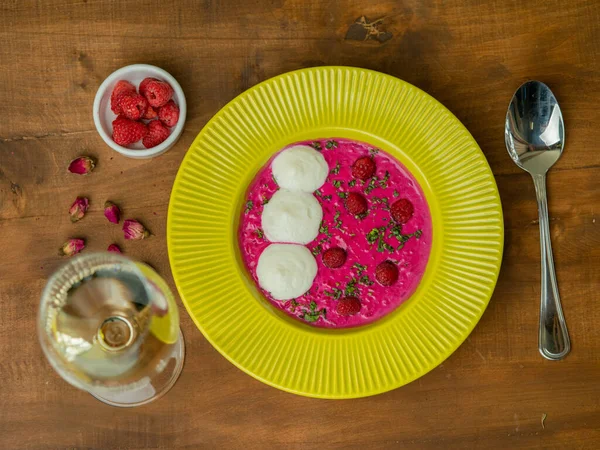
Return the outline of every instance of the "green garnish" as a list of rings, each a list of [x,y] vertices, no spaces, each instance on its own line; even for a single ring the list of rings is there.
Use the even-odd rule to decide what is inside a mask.
[[[333,298],[336,300],[340,299],[342,295],[342,291],[340,289],[336,288],[332,288],[332,290],[331,292],[327,291],[323,291],[325,295]]]
[[[270,200],[266,197],[267,196],[263,194],[262,199],[262,204],[263,206],[267,204],[269,201]]]
[[[253,201],[251,200],[247,200],[245,207],[246,205],[245,214],[246,214],[251,210],[253,209]]]
[[[315,150],[320,151],[322,150],[321,144],[317,141],[315,141],[311,143],[311,148],[312,146]]]
[[[329,140],[328,142],[327,140],[326,147],[327,149],[336,148],[338,147],[338,142],[333,140]]]
[[[379,182],[380,187],[385,188],[387,187],[387,183],[390,177],[390,173],[387,171],[386,170],[384,177]]]
[[[354,187],[356,183],[356,181],[357,180],[353,179],[349,181],[348,184],[349,187]]]
[[[322,191],[321,193],[320,189],[316,189],[318,190],[315,190],[315,195],[321,197],[322,197]]]
[[[376,155],[379,151],[377,148],[373,148],[369,150],[370,155],[372,156]]]
[[[338,161],[336,165],[330,172],[330,174],[337,175],[339,172],[341,167],[339,162]]]
[[[372,177],[366,189],[365,188],[365,193],[368,194],[374,189],[378,186],[377,185],[378,180],[376,176]]]
[[[398,197],[399,196],[399,192],[396,190],[394,190],[393,195],[394,197]]]
[[[322,250],[321,245],[317,245],[314,249],[313,247],[312,254],[315,256],[317,256],[321,251]]]
[[[341,220],[339,219],[340,215],[340,212],[338,211],[337,210],[334,216],[334,228],[341,228],[342,224],[343,224]]]
[[[358,289],[356,288],[357,280],[353,277],[352,280],[348,282],[345,289],[344,294],[346,297],[350,296],[354,296],[358,295]]]
[[[367,269],[367,266],[359,263],[355,263],[352,267],[356,269],[359,276]]]
[[[325,222],[322,222],[320,228],[319,227],[319,232],[325,234],[330,237],[331,237],[331,233],[329,231],[328,226],[323,223]]]
[[[263,239],[264,235],[263,230],[261,228],[257,228],[255,231],[259,239]]]
[[[359,279],[359,283],[364,285],[369,286],[373,285],[375,283],[367,276],[369,275],[364,275],[360,278]]]
[[[325,200],[331,200],[332,198],[332,196],[331,195],[327,195],[322,197],[324,201]]]
[[[341,186],[342,182],[339,180],[335,180],[333,181],[332,182],[333,186],[339,189]]]
[[[337,192],[337,194],[341,199],[345,199],[347,197],[347,193],[343,192]]]

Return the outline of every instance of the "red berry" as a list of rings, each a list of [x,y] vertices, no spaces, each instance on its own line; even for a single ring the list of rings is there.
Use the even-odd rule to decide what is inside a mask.
[[[161,81],[154,78],[150,77],[146,77],[148,78],[143,79],[141,83],[139,84],[138,89],[139,93],[144,96],[146,96],[146,89],[149,82],[154,81]]]
[[[356,215],[360,215],[366,213],[368,209],[368,205],[366,200],[360,193],[352,192],[348,194],[345,202],[346,208],[350,214]]]
[[[398,278],[398,270],[396,265],[390,261],[384,261],[376,267],[375,275],[377,280],[381,285],[386,286],[390,286],[394,284]]]
[[[154,120],[148,124],[148,134],[144,137],[143,142],[144,147],[149,148],[153,147],[161,143],[167,139],[170,133],[169,129],[163,124],[158,120]]]
[[[134,92],[130,93],[125,93],[120,97],[119,106],[121,110],[120,114],[130,119],[134,120],[138,120],[144,116],[145,116],[148,106],[148,101],[141,95]]]
[[[163,106],[159,108],[158,113],[158,117],[160,121],[164,124],[169,127],[175,126],[179,118],[179,111],[180,113],[179,107],[175,104],[173,100],[170,100]]]
[[[356,178],[363,180],[365,180],[371,177],[375,174],[376,166],[375,161],[370,157],[366,156],[360,158],[356,160],[352,167],[352,175]]]
[[[402,198],[398,200],[391,205],[390,210],[391,217],[397,222],[401,224],[405,223],[413,216],[414,210],[413,204],[407,199]]]
[[[135,93],[135,88],[130,82],[123,80],[119,80],[115,86],[111,94],[111,109],[113,113],[117,114],[121,114],[120,101],[123,96],[128,94]]]
[[[322,258],[324,265],[330,268],[338,268],[342,266],[345,262],[347,257],[346,251],[339,247],[330,248],[324,252]]]
[[[339,300],[336,306],[336,311],[339,315],[344,316],[348,316],[353,315],[359,312],[361,308],[360,300],[356,297],[350,296],[351,297],[346,297]]]
[[[119,145],[126,146],[136,142],[145,137],[148,133],[148,129],[144,123],[134,121],[123,116],[118,116],[112,123],[113,128],[112,139]]]
[[[145,119],[149,120],[154,119],[158,117],[158,115],[157,111],[153,107],[148,105],[148,107],[146,110],[146,112],[142,118]]]
[[[167,83],[163,81],[152,78],[145,78],[140,85],[140,94],[144,95],[151,106],[157,108],[166,104],[171,98],[174,92],[171,86]]]

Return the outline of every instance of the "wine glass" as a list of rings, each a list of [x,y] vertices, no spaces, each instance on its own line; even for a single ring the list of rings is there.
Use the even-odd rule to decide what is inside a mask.
[[[160,398],[173,386],[182,370],[184,358],[184,341],[179,326],[178,310],[172,293],[164,280],[149,266],[115,253],[106,252],[80,255],[70,259],[50,278],[42,294],[38,319],[38,332],[42,348],[51,365],[61,377],[74,386],[87,391],[98,399],[110,405],[122,407],[139,406]]]

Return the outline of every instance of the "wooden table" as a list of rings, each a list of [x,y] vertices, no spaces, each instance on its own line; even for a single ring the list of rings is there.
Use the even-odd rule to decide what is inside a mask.
[[[480,1],[476,0],[400,1],[313,0],[136,2],[44,1],[4,0],[0,8],[0,449],[345,448],[400,448],[415,449],[600,448],[600,223],[598,219],[600,186],[600,3],[584,0]],[[352,65],[378,70],[411,82],[443,102],[473,133],[494,171],[504,206],[506,241],[503,269],[491,303],[475,331],[447,361],[419,380],[385,395],[350,401],[326,401],[297,397],[269,387],[242,373],[218,354],[183,312],[182,324],[187,346],[187,362],[179,382],[167,396],[154,404],[131,410],[109,408],[60,380],[43,357],[36,337],[36,311],[42,286],[62,262],[56,250],[70,236],[87,237],[88,250],[102,250],[112,241],[121,244],[127,254],[151,263],[172,283],[164,237],[170,190],[179,165],[194,136],[225,103],[260,81],[286,71],[317,65]],[[574,349],[563,362],[548,362],[537,353],[537,335],[540,288],[539,238],[534,190],[530,177],[511,162],[504,147],[503,122],[510,96],[520,83],[533,77],[548,82],[560,101],[566,123],[567,150],[549,176],[551,228],[560,289]],[[188,117],[184,134],[174,149],[157,159],[148,161],[127,160],[106,147],[94,128],[91,111],[95,91],[103,79],[115,69],[139,61],[164,67],[179,80],[188,98]],[[107,197],[123,205],[126,215],[142,219],[156,236],[141,242],[124,242],[120,227],[108,225],[102,215],[102,203]],[[80,178],[65,171],[69,160],[83,153],[95,156],[100,163],[92,175]],[[91,210],[82,222],[72,225],[66,211],[77,194],[91,197]],[[349,28],[364,15],[363,23]]]

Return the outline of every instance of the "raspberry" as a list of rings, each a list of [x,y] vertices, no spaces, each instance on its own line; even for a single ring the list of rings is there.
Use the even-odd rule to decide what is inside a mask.
[[[120,114],[130,119],[134,120],[138,120],[144,116],[145,116],[148,107],[148,103],[146,99],[141,95],[134,92],[132,93],[125,93],[120,97],[119,106],[121,110]]]
[[[148,124],[148,134],[144,137],[143,142],[144,147],[149,148],[153,147],[161,143],[167,139],[170,133],[169,129],[158,120],[154,120]]]
[[[413,216],[414,210],[413,204],[407,199],[403,198],[398,200],[391,205],[390,210],[391,217],[400,224],[404,224]]]
[[[118,145],[125,146],[136,142],[145,137],[148,133],[148,129],[145,124],[131,120],[123,116],[118,116],[112,123],[113,129],[112,138]]]
[[[171,98],[174,92],[172,88],[168,83],[152,78],[145,78],[140,85],[140,92],[148,101],[151,106],[157,108],[166,104]]]
[[[148,107],[146,110],[146,112],[142,118],[145,119],[149,120],[154,119],[158,117],[158,113],[157,112],[153,107],[148,105]]]
[[[360,215],[366,213],[368,209],[368,205],[366,200],[361,194],[354,192],[349,193],[346,199],[345,205],[348,212],[354,215]]]
[[[395,264],[390,261],[384,261],[377,266],[375,275],[378,282],[383,286],[390,286],[394,284],[398,278],[398,270]]]
[[[345,262],[347,257],[346,251],[339,247],[334,247],[325,251],[322,258],[324,265],[330,268],[338,268],[342,266]]]
[[[351,296],[343,298],[337,303],[336,307],[336,311],[339,315],[344,316],[348,316],[353,315],[359,312],[361,308],[360,300],[356,297]]]
[[[115,86],[111,94],[111,109],[113,113],[117,114],[121,114],[120,101],[123,96],[127,94],[131,94],[136,92],[135,88],[130,82],[123,80],[119,80]]]
[[[367,156],[360,158],[356,160],[352,167],[352,176],[358,179],[366,180],[374,175],[376,169],[376,165],[373,159]]]
[[[175,126],[179,118],[179,107],[175,104],[173,100],[169,100],[165,105],[159,108],[158,113],[158,117],[160,121],[164,124],[169,127]]]
[[[138,89],[139,93],[145,97],[146,97],[146,92],[148,84],[152,81],[160,81],[160,80],[150,77],[146,77],[148,78],[143,79],[141,83],[139,84]]]

